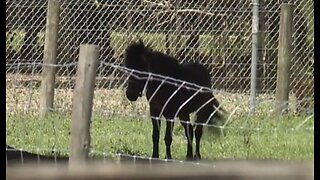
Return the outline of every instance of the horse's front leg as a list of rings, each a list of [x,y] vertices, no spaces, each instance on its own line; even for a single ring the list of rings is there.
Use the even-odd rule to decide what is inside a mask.
[[[166,132],[164,140],[165,141],[166,149],[166,157],[164,158],[168,159],[172,159],[171,152],[172,136],[173,129],[174,125],[174,119],[167,119],[166,126]]]
[[[152,117],[152,121],[153,131],[152,135],[153,145],[153,149],[152,158],[159,158],[159,143],[160,129],[161,125],[160,116],[159,118],[157,117]]]

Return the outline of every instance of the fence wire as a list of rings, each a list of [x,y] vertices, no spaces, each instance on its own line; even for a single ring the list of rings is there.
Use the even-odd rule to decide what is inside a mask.
[[[313,120],[313,114],[296,118],[290,116],[278,119],[274,114],[273,100],[266,100],[260,103],[263,107],[256,117],[248,117],[248,109],[245,102],[249,95],[232,93],[198,86],[194,84],[182,82],[186,85],[181,88],[189,88],[201,93],[211,91],[220,102],[221,106],[229,112],[223,124],[201,124],[207,129],[214,128],[220,131],[219,135],[224,141],[215,138],[215,146],[208,140],[203,141],[203,149],[214,149],[219,153],[214,155],[207,150],[204,157],[212,159],[213,155],[219,158],[251,158],[255,157],[262,158],[270,158],[291,159],[290,152],[301,148],[309,153],[298,153],[296,158],[308,159],[313,148],[312,138],[314,129]],[[44,120],[39,117],[39,91],[32,86],[36,80],[34,76],[28,88],[22,88],[20,84],[9,83],[11,88],[7,88],[7,143],[26,152],[7,149],[9,165],[13,160],[26,161],[33,160],[54,162],[58,161],[65,162],[69,153],[70,119],[73,93],[72,88],[55,89],[55,104],[54,113]],[[93,103],[93,110],[91,130],[92,134],[92,149],[89,156],[96,156],[105,158],[109,160],[116,158],[121,161],[127,157],[131,160],[141,159],[148,159],[149,155],[146,150],[139,149],[144,146],[151,146],[151,128],[149,106],[145,97],[133,103],[128,101],[123,90],[127,83],[127,74],[143,73],[112,64],[107,63],[103,65],[108,66],[124,76],[124,80],[119,89],[106,88],[102,89],[98,87],[96,81],[95,97]],[[181,87],[181,82],[175,79],[168,81],[162,81],[169,78],[152,74],[152,81],[156,80],[176,86],[177,89]],[[173,147],[180,146],[185,146],[181,130],[179,129],[174,132]],[[268,151],[282,146],[288,147],[279,152],[286,152],[289,154],[269,154]],[[254,155],[250,153],[259,152],[262,144],[268,143],[267,151]],[[223,146],[230,146],[230,149],[237,149],[236,152],[225,150]],[[24,77],[17,74],[11,79],[19,79]],[[73,84],[74,79],[67,79],[66,82]],[[33,151],[30,157],[22,155]],[[149,141],[142,143],[149,136]],[[179,121],[176,120],[167,119],[167,121]],[[64,81],[61,77],[56,80]],[[58,159],[52,159],[51,155]],[[193,125],[198,124],[192,121]],[[177,158],[181,160],[181,155]],[[47,154],[43,156],[38,154]]]
[[[202,63],[209,69],[212,82],[212,89],[216,90],[216,96],[229,112],[234,112],[233,117],[237,119],[246,116],[249,109],[250,74],[251,66],[252,7],[251,0],[209,0],[205,1],[159,0],[121,0],[117,1],[109,0],[61,0],[61,6],[58,43],[57,72],[54,107],[55,111],[70,115],[72,107],[72,96],[79,52],[79,45],[83,43],[92,43],[100,46],[100,55],[97,73],[94,103],[94,113],[105,118],[128,117],[135,119],[143,117],[149,119],[148,104],[144,98],[133,104],[126,99],[123,90],[125,86],[127,76],[114,65],[122,65],[124,50],[130,42],[140,38],[154,49],[164,52],[178,58],[180,62],[189,61],[194,61]],[[277,66],[277,52],[279,37],[280,7],[281,3],[288,2],[295,5],[294,12],[293,57],[291,62],[290,109],[295,112],[298,107],[308,110],[313,115],[313,92],[314,32],[314,6],[312,0],[272,0],[264,1],[260,0],[260,11],[261,17],[260,27],[263,37],[263,57],[258,63],[258,117],[269,118],[274,110]],[[16,115],[27,114],[35,118],[39,111],[39,87],[41,83],[41,75],[47,5],[47,0],[6,0],[6,68],[7,76],[6,99],[7,119],[15,119]],[[40,121],[36,137],[41,137],[43,132],[50,132],[52,137],[43,142],[30,140],[35,147],[46,147],[55,143],[56,139],[66,138],[58,133],[59,127],[64,128],[65,124],[56,125],[54,121],[50,124]],[[24,129],[22,134],[28,134],[27,125],[21,125],[15,126],[7,125],[7,135],[15,137],[14,130]],[[250,126],[246,124],[241,127],[261,130],[260,126]],[[301,130],[300,123],[293,125],[293,133],[298,125]],[[267,131],[273,132],[275,127],[268,127]],[[68,149],[61,145],[60,149]]]
[[[212,79],[212,87],[230,92],[242,93],[250,90],[252,4],[250,0],[232,1],[211,0],[198,2],[194,1],[133,1],[129,0],[121,1],[80,1],[74,0],[72,1],[62,1],[60,20],[58,59],[58,64],[69,64],[75,62],[78,58],[79,44],[84,43],[92,43],[100,45],[100,61],[110,63],[121,64],[124,48],[134,39],[141,38],[156,49],[176,57],[181,61],[196,61],[206,65],[210,72]],[[40,66],[36,66],[32,69],[27,67],[18,70],[9,64],[42,62],[42,60],[47,1],[21,1],[6,0],[7,56],[7,73],[29,74],[33,73],[38,74],[41,70]],[[309,0],[298,1],[292,0],[288,2],[295,4],[294,15],[293,56],[291,68],[291,91],[299,101],[313,97],[313,64],[314,58],[313,1]],[[273,0],[264,2],[260,0],[261,28],[263,34],[263,57],[258,63],[258,93],[275,93],[277,65],[277,50],[278,42],[280,5],[283,1]],[[119,81],[114,83],[113,88],[117,88],[121,82],[118,74],[114,74],[113,69],[100,64],[98,71],[98,76],[114,75]],[[73,66],[61,66],[58,70],[59,76],[74,76],[77,67]],[[104,87],[104,81],[97,86]]]

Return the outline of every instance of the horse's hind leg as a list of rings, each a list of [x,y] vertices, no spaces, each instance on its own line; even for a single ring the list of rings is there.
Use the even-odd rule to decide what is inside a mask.
[[[190,119],[189,115],[187,115],[179,117],[180,120],[183,127],[184,127],[185,131],[185,135],[188,141],[187,144],[187,152],[186,159],[189,160],[193,160],[193,152],[192,148],[193,136],[193,128],[191,122],[190,124]]]
[[[195,135],[196,143],[196,150],[195,157],[194,157],[196,160],[200,160],[201,159],[200,150],[200,142],[203,132],[203,125],[198,125],[200,124],[196,125]]]
[[[164,140],[165,141],[166,149],[166,157],[164,158],[168,159],[172,159],[171,152],[172,136],[172,134],[174,123],[173,119],[167,119],[166,126],[166,132]]]
[[[198,123],[196,126],[195,134],[196,142],[196,151],[194,159],[199,160],[201,159],[200,148],[200,143],[203,132],[203,125],[199,123],[204,123],[208,121],[211,117],[211,113],[215,110],[212,107],[207,105],[196,114],[197,116],[196,123]]]

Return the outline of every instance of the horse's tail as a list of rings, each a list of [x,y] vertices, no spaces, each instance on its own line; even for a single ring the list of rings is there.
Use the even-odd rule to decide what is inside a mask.
[[[217,117],[218,115],[220,119],[222,118],[226,118],[224,117],[227,113],[227,112],[221,105],[219,101],[215,98],[214,98],[212,102],[214,107],[217,112]]]
[[[221,121],[225,120],[225,117],[227,113],[228,112],[224,109],[216,98],[213,98],[210,102],[203,107],[196,113],[197,117],[197,121],[196,122],[200,123],[215,124],[215,122],[216,120]]]
[[[227,118],[227,111],[224,109],[216,98],[215,98],[201,110],[197,113],[197,118],[196,122],[199,123],[203,123],[208,124],[207,129],[214,134],[219,136],[224,135],[225,135],[223,127],[225,125]]]
[[[208,124],[213,126],[209,126],[208,131],[219,137],[227,135],[226,134],[226,132],[224,128],[226,124],[227,120],[227,111],[224,109],[216,98],[214,98],[212,102],[213,110],[214,108],[214,113],[213,117],[209,120]]]

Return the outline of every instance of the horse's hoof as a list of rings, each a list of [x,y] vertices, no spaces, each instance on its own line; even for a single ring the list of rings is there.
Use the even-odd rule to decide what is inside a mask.
[[[159,159],[159,155],[152,155],[152,158],[155,159]]]
[[[193,156],[187,156],[186,159],[186,161],[194,161],[194,160]]]
[[[165,156],[165,159],[170,160],[173,158],[170,156]]]
[[[194,158],[195,161],[200,161],[201,159],[201,155],[195,155]]]

